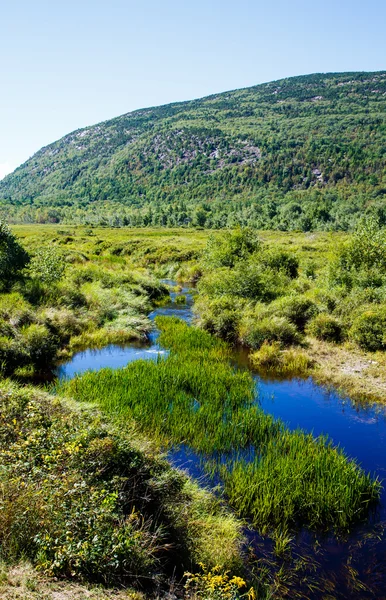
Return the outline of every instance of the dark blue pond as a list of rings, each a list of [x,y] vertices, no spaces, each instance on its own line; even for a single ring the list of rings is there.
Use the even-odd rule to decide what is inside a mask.
[[[262,378],[258,373],[253,373],[256,383],[256,398],[265,411],[281,419],[292,429],[301,428],[316,435],[327,434],[336,445],[340,445],[349,457],[355,458],[362,467],[386,482],[386,408],[379,405],[367,405],[355,404],[348,398],[344,398],[313,383],[312,379],[303,380],[295,379],[281,381]],[[381,505],[369,524],[359,527],[344,541],[338,541],[332,536],[318,539],[318,551],[314,547],[315,537],[307,532],[300,532],[296,541],[296,552],[316,555],[319,565],[320,577],[327,578],[336,588],[329,594],[315,590],[296,597],[313,598],[360,598],[386,599],[386,493],[384,488]],[[77,354],[66,364],[59,366],[58,377],[71,377],[88,369],[97,370],[103,367],[119,368],[134,360],[141,359],[153,360],[168,354],[157,344],[158,332],[153,330],[147,343],[134,343],[127,346],[108,346],[100,350],[88,350]],[[188,287],[171,292],[171,302],[155,310],[149,315],[152,320],[158,315],[177,316],[191,322],[193,298]],[[200,458],[187,447],[179,447],[169,452],[169,459],[177,466],[184,468],[193,476],[205,482],[209,482]],[[357,570],[359,579],[366,587],[357,588],[350,571],[352,567]],[[175,303],[176,297],[182,294],[186,296],[186,304]],[[256,542],[256,553],[260,543],[265,545],[253,532],[250,537]],[[166,284],[175,287],[175,281],[165,280]],[[240,364],[240,357],[235,352],[235,362]],[[295,593],[302,593],[298,587]]]

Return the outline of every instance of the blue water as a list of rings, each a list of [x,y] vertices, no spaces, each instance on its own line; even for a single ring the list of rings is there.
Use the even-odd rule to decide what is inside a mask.
[[[299,597],[324,599],[369,598],[386,599],[386,475],[386,407],[379,405],[361,405],[313,383],[312,379],[268,380],[251,371],[256,383],[256,398],[265,411],[282,420],[292,429],[301,428],[316,435],[327,434],[336,445],[340,445],[349,457],[353,458],[366,470],[385,481],[380,507],[370,524],[358,527],[345,542],[337,540],[332,536],[319,540],[317,556],[321,571],[331,582],[335,582],[337,589],[329,595],[317,592]],[[58,368],[57,376],[68,378],[89,369],[97,370],[103,367],[119,368],[134,360],[141,359],[154,360],[168,353],[157,344],[158,332],[154,329],[146,343],[134,343],[123,347],[111,345],[99,350],[87,350],[74,355],[72,359]],[[176,316],[188,322],[192,321],[192,310],[193,298],[190,290],[184,287],[177,292],[171,291],[171,303],[154,310],[149,316],[152,321],[158,315]],[[192,476],[206,484],[210,483],[200,457],[187,447],[181,446],[171,450],[168,456],[172,463],[184,469]],[[361,579],[372,591],[350,589],[347,583],[347,562],[358,570]],[[313,535],[303,531],[298,535],[296,551],[312,553]],[[180,294],[186,295],[186,304],[175,304],[175,297]],[[165,284],[175,287],[175,281],[165,280]],[[248,536],[256,541],[257,546],[258,538],[253,533]],[[370,536],[375,530],[377,534],[375,538]],[[235,352],[235,363],[240,360]]]
[[[309,432],[313,432],[315,436],[326,434],[338,445],[342,446],[348,455],[356,458],[364,469],[373,473],[386,480],[386,409],[380,405],[355,405],[348,398],[344,399],[320,386],[313,383],[312,379],[303,380],[275,381],[263,380],[255,374],[256,384],[260,403],[263,409],[286,422],[291,429],[302,428]]]
[[[66,379],[71,378],[88,370],[95,371],[105,368],[120,368],[125,366],[129,363],[139,359],[148,360],[156,360],[161,356],[167,356],[168,353],[158,345],[157,341],[158,337],[158,331],[154,329],[149,335],[147,341],[143,342],[133,342],[128,345],[108,345],[101,349],[88,349],[84,351],[76,353],[69,361],[59,365],[56,371],[56,376],[60,379]],[[171,302],[163,306],[156,309],[150,313],[149,318],[153,321],[156,316],[175,316],[187,322],[191,322],[193,317],[191,307],[193,303],[193,298],[190,288],[182,287],[178,292],[170,291]],[[175,304],[175,298],[180,295],[186,296],[186,304]],[[167,285],[177,285],[172,280],[162,280]]]

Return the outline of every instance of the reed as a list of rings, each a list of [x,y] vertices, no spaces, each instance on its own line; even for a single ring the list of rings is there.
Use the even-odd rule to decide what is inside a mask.
[[[250,519],[263,533],[275,528],[308,526],[312,528],[347,530],[355,523],[368,515],[369,509],[379,498],[381,484],[369,476],[353,461],[349,460],[341,449],[335,447],[325,438],[316,439],[302,431],[291,432],[279,421],[263,412],[256,401],[253,379],[249,373],[236,370],[230,363],[228,346],[208,333],[172,317],[158,317],[156,323],[161,332],[159,340],[162,346],[170,350],[169,356],[156,362],[137,361],[120,370],[104,369],[96,373],[90,372],[61,384],[60,392],[85,402],[96,402],[102,409],[122,422],[133,419],[143,431],[158,438],[166,445],[177,445],[183,443],[199,454],[213,474],[221,477],[229,501],[239,514]]]

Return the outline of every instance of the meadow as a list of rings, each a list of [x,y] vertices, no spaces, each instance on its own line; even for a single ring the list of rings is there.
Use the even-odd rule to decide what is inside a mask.
[[[278,375],[312,376],[318,382],[333,386],[358,401],[384,401],[386,397],[385,357],[383,337],[384,311],[384,229],[373,219],[367,218],[368,226],[361,233],[295,232],[236,230],[234,234],[187,228],[176,229],[85,227],[63,227],[59,225],[30,225],[12,226],[12,232],[31,256],[48,249],[66,266],[59,281],[33,283],[13,285],[19,295],[11,302],[10,290],[3,290],[0,301],[5,307],[2,313],[1,362],[12,362],[12,349],[32,346],[36,336],[41,349],[49,329],[47,357],[65,356],[81,348],[145,338],[150,326],[147,316],[151,306],[165,298],[166,289],[159,284],[159,278],[172,278],[197,284],[199,292],[195,307],[198,325],[234,344],[241,344],[251,349],[251,361],[259,370]],[[41,369],[34,358],[22,367],[23,375]],[[16,299],[23,310],[9,310],[8,304],[17,305]],[[24,327],[23,319],[35,326],[30,330]],[[362,265],[357,258],[368,254]],[[37,288],[41,292],[32,294],[30,288]],[[21,343],[8,342],[17,337]],[[371,266],[371,255],[377,263]],[[372,232],[378,232],[372,241]]]

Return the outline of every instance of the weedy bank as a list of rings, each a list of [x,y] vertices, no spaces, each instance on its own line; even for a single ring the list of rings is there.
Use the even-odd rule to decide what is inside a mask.
[[[30,387],[20,387],[8,381],[2,381],[0,397],[0,500],[0,558],[8,569],[22,561],[28,560],[43,574],[116,586],[132,586],[155,596],[168,589],[171,581],[181,582],[185,570],[198,569],[198,562],[203,561],[210,567],[233,569],[236,573],[241,571],[241,523],[224,508],[221,501],[195,484],[161,458],[151,443],[137,433],[131,420],[126,419],[125,428],[117,429],[94,408],[76,406]]]

